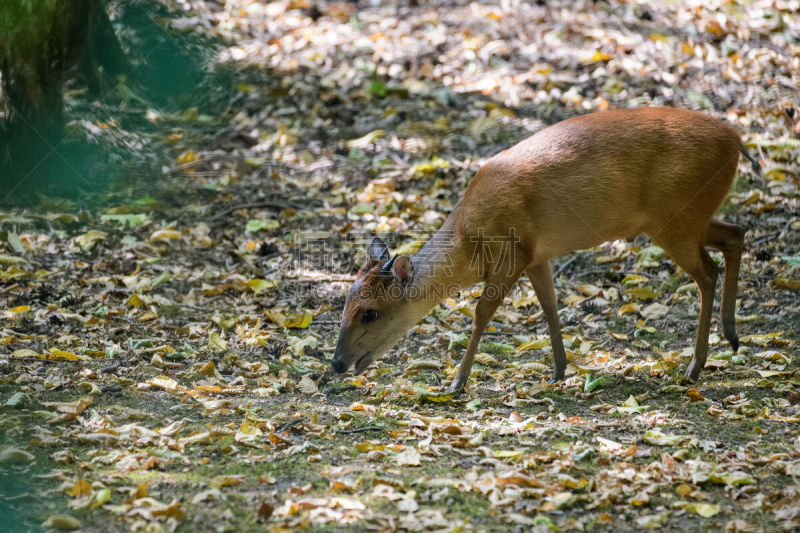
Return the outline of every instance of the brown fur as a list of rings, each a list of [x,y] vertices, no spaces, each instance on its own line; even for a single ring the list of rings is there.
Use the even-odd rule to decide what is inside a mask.
[[[734,348],[738,347],[734,317],[737,279],[744,232],[742,228],[710,219],[725,198],[736,172],[741,144],[736,129],[698,112],[669,108],[644,108],[590,114],[559,122],[493,157],[478,172],[439,233],[447,232],[446,246],[424,247],[415,259],[414,267],[425,272],[418,282],[437,287],[450,283],[462,287],[482,281],[487,284],[475,310],[472,337],[451,389],[460,389],[466,382],[482,331],[505,295],[524,271],[532,279],[550,329],[555,365],[553,380],[563,379],[566,360],[560,333],[555,292],[548,260],[571,251],[645,233],[666,250],[672,259],[695,279],[700,290],[701,306],[694,356],[686,376],[696,380],[705,362],[717,268],[704,248],[710,246],[722,250],[726,264],[722,309],[723,332]],[[361,353],[379,355],[437,303],[436,298],[405,296],[383,300],[371,298],[369,291],[351,291],[346,306],[335,360],[349,364]],[[386,281],[377,275],[379,260],[362,269],[356,283],[362,290]],[[446,256],[457,270],[448,277],[424,267]],[[358,325],[361,310],[377,308],[384,320],[367,325]],[[510,247],[494,238],[512,235],[517,239]],[[475,254],[476,246],[485,253]]]

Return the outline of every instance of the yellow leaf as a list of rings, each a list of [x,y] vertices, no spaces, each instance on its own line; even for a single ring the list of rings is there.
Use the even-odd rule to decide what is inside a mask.
[[[494,357],[487,353],[482,352],[475,355],[474,360],[476,362],[488,366],[499,366],[500,364]]]
[[[256,89],[255,85],[247,83],[237,83],[234,87],[236,90],[245,93],[249,93],[255,90]]]
[[[211,484],[212,487],[219,488],[227,486],[232,486],[240,484],[244,481],[242,476],[238,475],[225,475],[215,479]]]
[[[155,387],[161,388],[168,391],[178,391],[178,383],[173,379],[166,376],[158,376],[147,381],[148,384]]]
[[[639,406],[638,402],[633,395],[630,395],[622,404],[623,406],[628,407],[637,407]]]
[[[609,54],[599,50],[590,56],[584,59],[583,62],[585,64],[607,61],[611,60],[614,57]]]
[[[184,132],[180,131],[171,133],[164,138],[164,142],[168,144],[174,144],[180,142],[184,137]]]
[[[621,284],[624,285],[639,285],[648,281],[648,277],[638,274],[631,274],[622,279]]]
[[[250,287],[254,294],[257,294],[267,289],[275,287],[276,283],[272,281],[261,279],[253,279],[247,282],[247,284]]]
[[[649,287],[637,287],[633,288],[625,289],[625,294],[633,298],[638,299],[650,299],[660,297],[661,293]]]
[[[231,317],[225,318],[224,317],[212,316],[211,320],[226,329],[230,329],[234,326],[239,322],[239,318],[235,317]]]
[[[154,241],[159,240],[175,240],[181,238],[181,232],[173,229],[163,229],[155,231],[151,236],[150,239]]]
[[[778,332],[773,332],[765,334],[754,335],[750,335],[740,338],[740,342],[743,344],[762,346],[766,346],[771,343],[783,344],[782,342],[778,342],[784,334],[783,330]]]
[[[186,151],[179,155],[176,159],[177,164],[182,165],[190,163],[196,161],[198,158],[198,154],[193,151]]]
[[[558,484],[563,487],[575,489],[581,489],[587,486],[588,482],[586,478],[577,479],[571,476],[564,474],[560,474],[558,477]]]
[[[640,305],[636,303],[628,303],[622,306],[621,306],[617,313],[619,315],[638,312]]]
[[[686,392],[687,395],[692,402],[700,401],[705,399],[702,395],[697,389],[693,388],[689,388]]]
[[[56,348],[51,348],[49,351],[49,355],[42,357],[41,355],[40,357],[45,359],[52,360],[64,360],[73,361],[82,360],[86,361],[91,359],[89,357],[76,355],[76,354]]]
[[[363,453],[365,453],[376,450],[379,451],[383,451],[385,448],[385,446],[380,444],[374,444],[368,441],[364,441],[353,446]]]
[[[150,511],[154,517],[162,516],[165,517],[169,517],[180,520],[185,517],[185,513],[180,509],[180,502],[176,500],[171,503],[172,504],[162,506],[165,508],[154,509]]]
[[[512,300],[512,306],[516,309],[522,307],[526,307],[533,304],[538,304],[538,299],[532,291],[527,294],[519,297]]]
[[[247,157],[243,160],[246,164],[254,168],[257,168],[263,165],[266,161],[266,157]]]
[[[139,316],[137,320],[140,322],[144,322],[152,320],[155,320],[157,317],[156,313],[155,313],[151,311],[148,311]]]
[[[84,495],[91,495],[91,485],[89,482],[82,480],[77,480],[72,487],[66,490],[66,494],[73,497],[78,497]]]
[[[73,530],[79,529],[81,527],[81,523],[75,518],[69,515],[57,514],[49,516],[40,526],[46,529]]]
[[[261,429],[262,422],[258,420],[251,419],[250,416],[246,416],[242,422],[238,431],[244,435],[256,437],[264,435]]]
[[[523,450],[498,450],[493,452],[495,458],[516,458],[522,456],[524,452]]]
[[[92,230],[75,238],[75,242],[85,251],[89,251],[99,242],[103,240],[107,237],[106,233],[96,230]]]
[[[725,35],[726,31],[720,24],[717,20],[708,20],[705,24],[705,31],[713,34],[718,37]]]
[[[93,495],[89,508],[91,510],[95,509],[101,506],[110,500],[111,494],[111,489],[107,487],[101,489]]]
[[[191,107],[186,109],[181,113],[180,118],[183,121],[194,121],[198,120],[200,116],[197,107]]]
[[[217,370],[215,366],[213,361],[208,361],[200,367],[197,371],[198,374],[210,377],[222,378],[222,377]]]
[[[536,73],[545,76],[549,75],[552,71],[554,67],[550,64],[542,63],[538,63],[534,65],[533,70]]]
[[[424,391],[420,391],[417,396],[419,400],[421,400],[438,403],[448,402],[455,396],[455,392],[448,392],[440,393]]]
[[[136,493],[134,497],[137,499],[147,497],[149,492],[148,487],[149,481],[144,481],[137,485]]]
[[[218,332],[212,331],[209,335],[208,347],[213,350],[218,351],[223,351],[227,350],[227,342],[220,336]]]
[[[20,305],[22,306],[17,306],[12,308],[7,311],[11,313],[17,314],[26,312],[30,310],[32,308],[28,305]]]
[[[361,402],[354,402],[349,406],[349,410],[353,411],[374,412],[376,411],[376,407],[373,405],[365,404]]]
[[[281,325],[283,324],[286,317],[282,312],[275,310],[277,311],[265,311],[265,313],[270,320],[274,323]]]
[[[345,143],[348,148],[364,148],[375,142],[378,139],[386,135],[385,131],[381,129],[376,129],[359,138],[349,140]]]
[[[37,352],[31,349],[24,348],[13,351],[12,356],[15,358],[38,357],[39,355]]]
[[[539,339],[535,339],[524,343],[516,348],[516,352],[521,352],[527,350],[532,350],[541,349],[551,344],[549,338],[541,338]]]
[[[14,256],[6,254],[0,254],[0,264],[14,265],[21,264],[26,264],[28,261],[23,258]]]
[[[535,362],[528,362],[526,363],[513,363],[512,365],[522,372],[527,375],[534,373],[544,373],[550,370],[549,366],[541,363]]]
[[[412,170],[414,174],[428,174],[432,173],[438,169],[442,169],[449,166],[450,162],[437,156],[435,156],[429,161],[418,163],[412,166]]]
[[[712,517],[719,513],[721,509],[719,505],[696,502],[681,502],[675,505],[681,507],[694,513],[706,518]]]
[[[296,144],[298,140],[297,136],[292,133],[287,126],[283,124],[279,124],[278,129],[274,136],[275,142],[280,146],[287,146],[291,145]]]
[[[602,293],[602,289],[596,286],[589,284],[583,284],[576,287],[578,291],[586,296],[591,297],[597,296],[597,295]]]
[[[458,304],[453,310],[456,311],[468,317],[472,318],[474,315],[474,311],[473,307],[468,304]]]
[[[294,314],[288,314],[284,323],[285,327],[296,328],[307,328],[311,323],[313,319],[313,316],[311,312],[305,309],[302,313]]]
[[[143,306],[145,303],[138,295],[134,293],[129,298],[126,303],[129,307],[134,307],[138,308]]]
[[[800,290],[800,279],[790,279],[783,277],[776,277],[773,283],[776,288],[786,289],[793,290]]]
[[[215,286],[210,285],[205,283],[201,284],[201,292],[206,296],[216,296],[223,293],[228,286],[228,284],[222,284]]]

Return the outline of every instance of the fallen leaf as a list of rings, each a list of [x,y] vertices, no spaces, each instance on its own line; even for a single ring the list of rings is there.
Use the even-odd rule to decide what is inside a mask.
[[[675,505],[706,518],[714,516],[719,513],[721,509],[719,505],[715,504],[702,503],[698,502],[679,502]]]
[[[71,530],[75,530],[81,528],[81,523],[75,518],[69,515],[59,514],[55,514],[49,516],[41,526],[46,529]]]
[[[412,447],[408,447],[403,451],[395,455],[395,461],[398,466],[421,466],[421,456],[417,449]]]
[[[0,465],[13,465],[30,463],[36,460],[34,455],[26,451],[15,447],[7,446],[0,449]]]
[[[163,229],[155,231],[150,237],[150,240],[154,241],[163,240],[161,241],[172,240],[176,240],[181,238],[182,236],[181,232],[173,229]]]
[[[91,485],[89,482],[82,480],[77,480],[70,489],[68,489],[65,493],[73,497],[77,497],[85,495],[87,496],[91,494],[92,490]]]
[[[220,335],[217,331],[213,331],[209,333],[208,342],[208,348],[214,351],[221,352],[227,350],[228,344]]]

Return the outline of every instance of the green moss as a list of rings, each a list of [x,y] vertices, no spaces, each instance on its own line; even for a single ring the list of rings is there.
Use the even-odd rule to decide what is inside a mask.
[[[164,306],[159,309],[159,315],[167,320],[175,320],[181,318],[183,310],[179,305],[175,304],[169,304]]]
[[[490,502],[481,494],[474,492],[464,492],[453,489],[448,489],[448,496],[445,500],[450,515],[470,517],[487,517],[489,514]]]

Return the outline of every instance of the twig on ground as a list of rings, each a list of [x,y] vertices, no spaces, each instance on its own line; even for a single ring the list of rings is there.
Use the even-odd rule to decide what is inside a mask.
[[[100,372],[105,373],[110,373],[120,368],[121,364],[122,363],[118,360],[111,365],[104,367],[100,368]]]
[[[308,419],[308,417],[300,417],[280,425],[274,430],[277,432],[285,431],[290,428],[294,426],[302,423]]]
[[[370,425],[348,429],[343,429],[337,430],[336,434],[350,434],[363,432],[370,431],[383,431],[386,427],[382,424],[372,424]]]
[[[556,278],[572,263],[576,260],[578,256],[577,255],[573,255],[572,257],[561,264],[555,272],[554,271],[553,277]]]
[[[210,218],[211,221],[215,221],[220,219],[235,211],[243,209],[250,209],[266,207],[281,210],[292,208],[293,209],[305,209],[306,207],[287,202],[280,202],[274,200],[268,201],[258,202],[239,204],[222,210]]]

